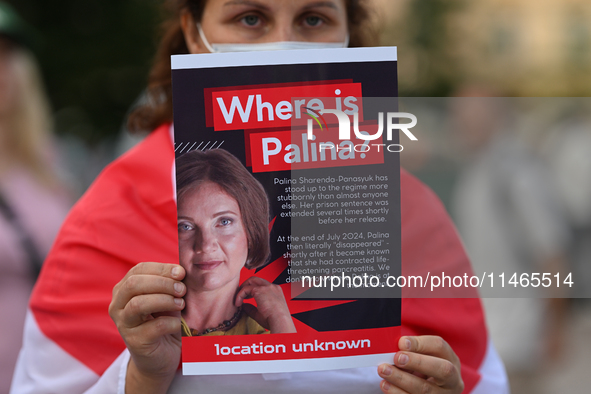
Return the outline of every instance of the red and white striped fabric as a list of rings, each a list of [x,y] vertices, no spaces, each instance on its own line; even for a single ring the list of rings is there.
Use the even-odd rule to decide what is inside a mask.
[[[13,382],[12,393],[124,393],[125,376],[129,355],[124,344],[107,312],[114,286],[134,264],[143,261],[178,262],[178,249],[176,237],[176,207],[171,179],[174,157],[169,126],[165,125],[153,132],[145,141],[106,169],[72,210],[46,262],[30,302],[23,344]],[[402,306],[403,335],[439,335],[448,341],[462,361],[462,375],[466,386],[465,393],[508,393],[506,378],[502,363],[488,340],[479,298],[459,299],[403,299]],[[421,183],[403,171],[401,175],[402,231],[402,254],[403,268],[412,266],[413,270],[437,264],[445,268],[446,273],[469,272],[469,263],[452,223],[437,198]],[[376,367],[332,371],[266,375],[176,376],[169,393],[202,393],[221,392],[260,393],[280,392],[285,393],[361,393],[380,392]]]

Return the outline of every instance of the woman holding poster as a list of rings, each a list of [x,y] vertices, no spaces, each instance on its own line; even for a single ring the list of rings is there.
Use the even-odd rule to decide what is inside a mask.
[[[235,335],[296,332],[281,289],[261,278],[250,277],[239,288],[240,270],[245,266],[250,269],[259,268],[267,262],[269,255],[269,212],[267,196],[262,186],[242,165],[234,156],[222,149],[204,151],[193,151],[180,156],[176,161],[177,177],[178,228],[180,264],[186,271],[185,283],[187,290],[185,297],[186,306],[182,313],[182,336],[209,335]],[[258,307],[243,302],[244,298],[254,298]]]
[[[54,392],[83,393],[206,393],[225,392],[248,393],[424,393],[506,393],[506,382],[502,364],[488,341],[479,299],[402,299],[402,337],[399,342],[400,350],[390,363],[375,367],[273,375],[261,374],[235,375],[230,367],[224,376],[182,376],[177,370],[181,353],[181,313],[187,288],[183,282],[188,270],[174,263],[178,262],[178,243],[175,227],[176,208],[171,180],[174,153],[170,134],[172,111],[170,56],[174,54],[205,53],[212,51],[336,47],[371,45],[371,29],[367,7],[361,0],[171,0],[174,14],[167,23],[150,79],[148,104],[138,109],[130,119],[131,128],[155,130],[143,143],[107,168],[71,213],[47,261],[30,303],[24,343],[12,386],[13,393]],[[402,255],[405,266],[426,268],[437,263],[448,271],[465,272],[470,270],[469,263],[449,217],[433,193],[406,172],[401,171]]]

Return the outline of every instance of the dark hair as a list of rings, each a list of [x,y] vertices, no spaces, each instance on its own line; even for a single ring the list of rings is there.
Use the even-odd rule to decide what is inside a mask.
[[[179,205],[185,196],[205,182],[213,182],[222,188],[225,192],[236,200],[239,206],[242,221],[247,235],[248,245],[248,254],[246,267],[250,269],[260,267],[266,263],[270,255],[269,236],[269,205],[267,195],[263,187],[233,155],[223,149],[214,149],[206,151],[192,151],[182,155],[176,159],[177,189],[177,201]]]
[[[166,0],[165,5],[165,11],[169,16],[162,26],[162,36],[149,77],[145,103],[141,104],[132,111],[128,119],[128,129],[133,132],[142,131],[152,131],[162,124],[172,122],[172,89],[170,55],[189,53],[184,37],[180,22],[181,11],[188,10],[196,21],[201,20],[205,6],[207,0]],[[360,47],[376,45],[377,41],[377,30],[374,28],[369,10],[368,0],[345,0],[349,35],[349,47]]]

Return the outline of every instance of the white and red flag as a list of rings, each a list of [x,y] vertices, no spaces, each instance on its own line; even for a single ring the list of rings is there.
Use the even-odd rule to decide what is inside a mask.
[[[12,387],[12,393],[124,393],[125,372],[129,356],[124,343],[108,314],[113,288],[134,265],[143,261],[178,263],[178,250],[173,180],[174,152],[168,125],[164,125],[152,133],[144,142],[107,168],[73,209],[65,223],[47,260],[31,299],[23,345]],[[473,298],[403,298],[401,335],[440,335],[450,344],[462,362],[462,376],[466,386],[465,393],[503,393],[507,384],[503,367],[488,339],[480,301],[475,293]],[[436,196],[417,180],[403,171],[401,175],[402,245],[402,274],[427,271],[436,263],[447,274],[471,273],[469,263],[452,223]],[[273,375],[177,376],[169,392],[237,392],[252,393],[351,392],[380,392],[377,371],[374,367],[319,372],[307,372]]]

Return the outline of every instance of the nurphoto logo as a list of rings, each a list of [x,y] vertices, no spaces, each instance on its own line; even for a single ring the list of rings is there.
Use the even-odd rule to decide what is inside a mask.
[[[378,127],[376,132],[372,134],[364,130],[359,130],[359,115],[357,111],[353,113],[353,131],[356,138],[367,142],[362,144],[352,145],[348,145],[340,147],[332,143],[319,143],[319,151],[335,149],[338,150],[342,149],[355,150],[355,152],[369,152],[374,146],[379,152],[381,148],[390,152],[401,152],[404,147],[400,144],[387,144],[367,143],[382,137],[384,129],[384,118],[386,118],[386,139],[390,142],[393,138],[393,130],[401,130],[410,140],[417,141],[416,137],[409,129],[417,125],[417,117],[411,113],[401,112],[387,112],[385,116],[383,112],[378,112]],[[322,123],[318,120],[321,119],[326,128],[329,129],[323,115],[326,114],[333,114],[337,117],[339,130],[338,136],[341,141],[351,141],[351,121],[348,114],[343,111],[336,109],[326,109],[314,110],[308,107],[304,107],[323,131]],[[308,140],[315,140],[312,119],[309,119],[307,125],[307,136]],[[409,123],[394,123],[394,119],[402,119],[400,118],[410,119]]]

